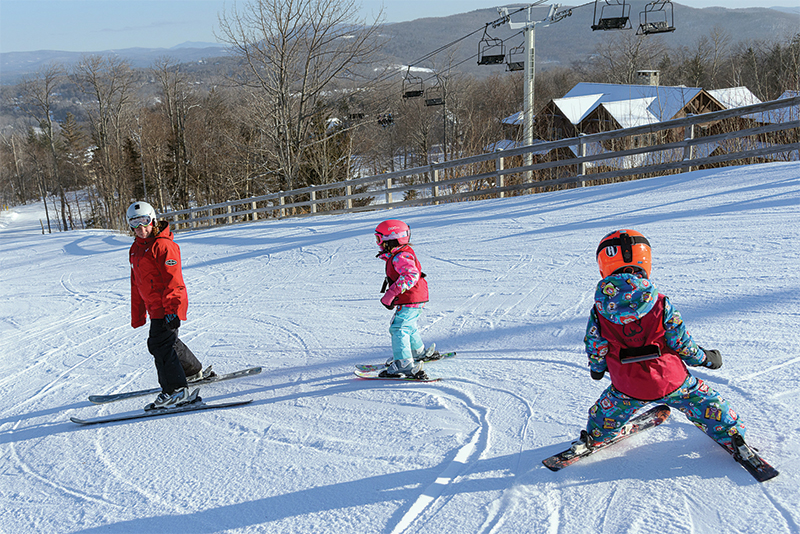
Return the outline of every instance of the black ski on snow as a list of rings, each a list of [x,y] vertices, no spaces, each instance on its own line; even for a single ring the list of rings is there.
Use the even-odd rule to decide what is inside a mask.
[[[670,414],[670,408],[665,405],[658,405],[631,419],[623,426],[619,435],[613,439],[605,443],[596,446],[590,450],[580,454],[575,454],[569,449],[545,459],[542,463],[549,469],[553,471],[557,471],[591,455],[596,452],[621,441],[641,431],[657,426],[666,421]]]
[[[358,371],[378,371],[382,370],[386,368],[386,363],[382,364],[358,364],[355,366]],[[456,352],[447,352],[443,353],[435,352],[431,358],[420,360],[426,362],[431,362],[449,358],[456,356]]]
[[[107,395],[92,395],[87,399],[94,404],[102,404],[114,402],[131,398],[157,394],[162,391],[160,387],[148,389]],[[189,382],[188,386],[194,386],[208,384],[255,375],[262,371],[262,367],[257,366],[222,375],[215,375],[211,377],[195,381]]]
[[[170,408],[165,408],[146,410],[132,413],[112,415],[89,419],[82,419],[75,417],[70,417],[71,421],[84,426],[131,420],[180,414],[198,411],[233,407],[245,405],[253,401],[251,398],[246,400],[220,403],[207,404],[200,401],[191,404]]]
[[[779,472],[762,458],[753,448],[748,446],[752,455],[748,458],[744,458],[737,452],[732,454],[733,458],[740,464],[759,482],[764,482],[778,476]]]

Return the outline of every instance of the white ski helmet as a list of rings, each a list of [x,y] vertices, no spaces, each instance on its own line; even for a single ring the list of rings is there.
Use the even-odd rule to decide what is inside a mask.
[[[138,219],[142,219],[142,224],[146,225],[152,222],[153,224],[156,220],[156,214],[154,208],[147,202],[139,201],[141,202],[135,202],[128,207],[126,216],[129,223],[133,227],[132,223]],[[149,222],[145,222],[145,217],[149,217]]]

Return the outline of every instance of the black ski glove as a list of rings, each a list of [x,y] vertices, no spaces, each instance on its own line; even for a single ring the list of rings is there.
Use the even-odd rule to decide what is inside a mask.
[[[600,380],[604,377],[605,371],[599,371],[590,370],[591,378],[594,380]]]
[[[705,358],[701,365],[711,369],[719,369],[722,365],[722,357],[720,351],[715,349],[705,349],[699,346],[697,347],[704,352]]]
[[[170,329],[175,330],[179,329],[181,322],[176,314],[166,314],[164,318],[166,324]]]

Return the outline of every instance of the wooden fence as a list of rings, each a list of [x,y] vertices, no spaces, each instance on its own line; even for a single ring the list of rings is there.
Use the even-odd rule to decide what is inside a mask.
[[[793,159],[800,160],[800,96],[652,124],[526,146],[341,182],[292,190],[161,214],[177,230],[271,218],[344,213],[517,195],[556,188],[574,187],[688,171],[703,167]],[[744,126],[734,131],[701,136],[696,135],[703,127],[726,121]],[[676,141],[638,146],[633,140],[675,138],[675,132],[684,134]],[[616,144],[632,147],[614,151],[605,148]],[[567,152],[568,156],[563,159],[551,156]]]

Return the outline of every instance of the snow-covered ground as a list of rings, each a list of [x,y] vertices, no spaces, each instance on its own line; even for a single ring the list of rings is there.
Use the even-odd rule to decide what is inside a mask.
[[[139,410],[149,397],[95,407],[87,396],[156,386],[155,370],[145,344],[147,331],[129,326],[128,235],[94,230],[41,235],[39,205],[22,206],[0,213],[0,530],[5,533],[512,533],[800,533],[800,425],[796,401],[800,393],[800,162],[721,169],[540,195],[349,215],[281,220],[178,233],[191,305],[180,336],[204,362],[221,372],[262,364],[263,374],[202,389],[206,401],[253,398],[249,406],[94,427],[79,427],[68,419]],[[677,411],[667,423],[555,474],[543,467],[540,460],[563,449],[584,427],[587,411],[609,381],[591,381],[581,343],[598,273],[593,254],[602,235],[626,226],[645,233],[654,247],[653,281],[677,306],[698,343],[722,350],[724,365],[719,371],[693,370],[730,400],[750,429],[748,439],[782,474],[761,485]],[[387,217],[407,220],[433,295],[420,323],[425,341],[458,353],[457,358],[427,365],[428,372],[445,380],[428,384],[360,380],[351,373],[355,363],[384,361],[389,352],[389,312],[378,303],[384,263],[375,258],[374,226]]]

